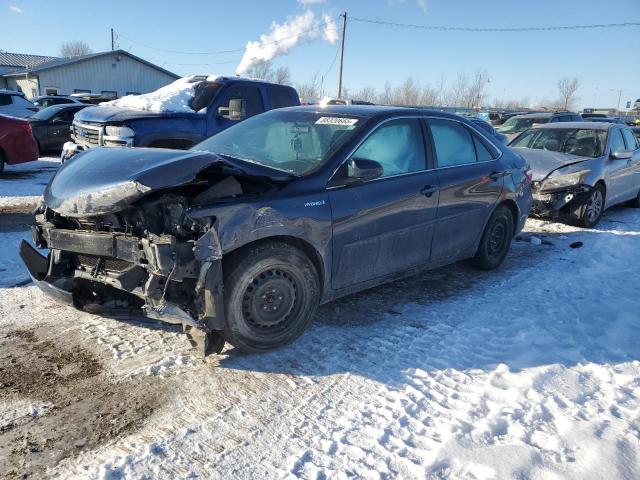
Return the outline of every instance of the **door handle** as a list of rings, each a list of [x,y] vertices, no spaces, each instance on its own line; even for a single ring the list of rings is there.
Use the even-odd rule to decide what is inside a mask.
[[[494,171],[488,176],[491,180],[496,181],[508,175],[509,173],[509,171]]]
[[[429,185],[425,185],[419,192],[428,198],[429,198],[435,193],[438,191],[438,188],[434,186]]]

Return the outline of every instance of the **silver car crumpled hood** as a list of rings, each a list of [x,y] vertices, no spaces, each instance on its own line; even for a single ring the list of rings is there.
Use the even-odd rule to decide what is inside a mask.
[[[534,149],[519,147],[510,147],[515,152],[522,156],[528,163],[533,173],[533,181],[542,181],[552,172],[560,168],[593,159],[589,157],[582,157],[565,153],[539,149]]]

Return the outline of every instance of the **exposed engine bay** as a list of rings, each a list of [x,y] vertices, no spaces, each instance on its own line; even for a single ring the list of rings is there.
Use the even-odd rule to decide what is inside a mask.
[[[35,280],[47,285],[43,288],[54,289],[57,297],[85,311],[103,307],[117,307],[142,308],[145,315],[151,318],[182,325],[192,343],[206,353],[221,349],[225,341],[214,334],[224,328],[222,261],[222,251],[216,227],[216,217],[195,218],[189,217],[189,207],[234,201],[237,196],[254,195],[273,185],[268,179],[257,177],[236,177],[221,173],[217,167],[201,171],[190,183],[148,194],[120,211],[85,216],[65,215],[42,204],[36,211],[36,224],[33,228],[33,239],[37,247],[50,249],[46,259],[25,241],[21,246],[22,256]]]

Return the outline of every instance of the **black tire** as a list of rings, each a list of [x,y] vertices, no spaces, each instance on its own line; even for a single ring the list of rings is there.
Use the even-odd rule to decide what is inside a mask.
[[[632,208],[640,208],[640,189],[635,199],[631,200],[627,203],[628,206]]]
[[[578,204],[572,211],[572,220],[575,225],[584,228],[594,228],[600,221],[604,212],[606,197],[604,187],[600,184],[596,184],[581,200]]]
[[[2,176],[4,172],[5,164],[5,157],[3,152],[1,150],[0,152],[0,176]]]
[[[308,328],[314,316],[320,300],[320,284],[317,271],[307,256],[295,247],[279,242],[271,242],[258,245],[232,258],[225,266],[225,314],[226,320],[224,334],[225,340],[241,350],[249,352],[262,352],[272,350],[294,341]]]
[[[487,223],[478,247],[476,255],[471,259],[471,263],[476,267],[487,270],[495,269],[502,264],[509,250],[515,231],[513,214],[509,208],[504,205],[500,205],[496,209]]]

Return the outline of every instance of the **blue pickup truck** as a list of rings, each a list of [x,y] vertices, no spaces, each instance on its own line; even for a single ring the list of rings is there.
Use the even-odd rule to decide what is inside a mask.
[[[71,135],[73,142],[65,144],[62,154],[63,161],[78,151],[100,146],[109,147],[147,147],[181,149],[187,149],[206,138],[223,130],[236,123],[252,116],[272,109],[299,105],[300,101],[296,89],[288,86],[237,77],[219,77],[212,79],[195,76],[187,81],[193,83],[193,95],[190,99],[187,111],[154,111],[113,106],[100,106],[85,108],[76,114],[71,129]]]

